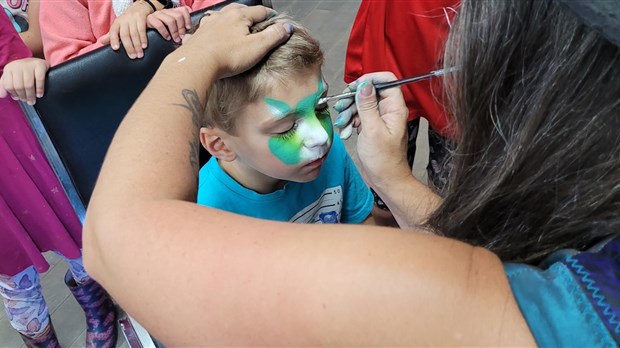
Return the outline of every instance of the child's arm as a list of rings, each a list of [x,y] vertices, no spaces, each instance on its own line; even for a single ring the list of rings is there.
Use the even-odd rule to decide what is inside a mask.
[[[34,105],[37,98],[43,97],[44,89],[45,75],[49,67],[48,63],[44,60],[39,58],[25,58],[10,62],[4,67],[4,71],[0,77],[0,98],[3,98],[10,94],[13,99],[18,99],[26,102],[30,105]]]
[[[106,44],[111,43],[114,49],[120,48],[121,41],[130,58],[142,57],[144,44],[142,38],[146,39],[146,17],[154,11],[146,1],[139,0],[132,4],[126,12],[117,18],[113,15],[111,2],[103,1],[75,0],[62,3],[62,7],[56,2],[45,1],[41,2],[40,18],[45,56],[52,66],[99,48]],[[158,10],[164,7],[155,0],[150,0]]]
[[[102,44],[97,42],[97,38],[93,32],[89,9],[89,2],[86,0],[76,0],[59,3],[50,1],[42,1],[40,5],[39,21],[40,21],[44,52],[46,60],[53,66],[80,55],[91,51],[102,46]]]
[[[43,58],[43,48],[41,35],[39,23],[39,0],[30,0],[28,4],[27,12],[28,16],[28,30],[19,34],[21,39],[28,47],[33,53],[34,57]]]

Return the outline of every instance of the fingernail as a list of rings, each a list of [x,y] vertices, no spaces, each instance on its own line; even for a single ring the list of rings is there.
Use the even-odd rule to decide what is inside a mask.
[[[33,101],[27,101],[27,104],[31,106],[32,106],[36,103]]]
[[[112,44],[112,48],[115,50],[118,50],[119,49],[119,45],[115,45],[117,44],[113,45]]]
[[[347,103],[348,102],[344,99],[341,99],[333,105],[333,108],[337,111],[343,111],[341,110],[345,108],[345,103]]]
[[[285,29],[288,34],[292,33],[294,29],[292,24],[290,23],[286,23],[285,25]]]
[[[36,96],[37,94],[37,98],[42,98],[43,97],[43,93],[37,93]]]
[[[131,53],[130,55],[129,53],[129,58],[131,59],[135,59],[136,58],[135,54]]]
[[[357,90],[359,95],[365,97],[367,97],[371,95],[373,91],[373,85],[368,81],[364,81],[358,86]]]
[[[341,124],[343,121],[343,117],[340,113],[334,122],[333,125],[339,128],[343,127],[342,126]]]
[[[269,14],[267,18],[268,19],[269,19],[277,15],[278,13],[278,12],[272,9],[271,9]]]
[[[138,53],[137,56],[139,58],[143,58],[144,54],[142,53]]]
[[[143,43],[142,46],[143,49],[147,48],[147,44],[145,43]]]

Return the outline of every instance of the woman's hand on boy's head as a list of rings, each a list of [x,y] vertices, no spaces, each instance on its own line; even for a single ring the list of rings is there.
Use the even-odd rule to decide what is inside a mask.
[[[45,60],[37,58],[25,58],[8,63],[4,68],[3,74],[0,78],[0,99],[9,95],[15,100],[21,100],[26,102],[30,105],[35,105],[36,99],[44,95],[45,78],[49,65]]]
[[[175,43],[180,43],[187,31],[191,29],[190,7],[186,6],[182,6],[176,8],[160,10],[153,13],[147,17],[147,24],[148,28],[153,28],[157,30],[164,39],[169,40],[172,38]]]
[[[218,78],[232,76],[246,71],[257,63],[272,49],[286,40],[292,32],[292,26],[288,23],[278,23],[271,26],[262,32],[250,34],[249,29],[253,24],[264,20],[273,15],[274,11],[262,6],[247,6],[239,4],[232,4],[225,7],[220,11],[210,11],[201,19],[200,26],[192,36],[175,54],[190,57],[202,57],[195,68],[208,67],[213,70]]]

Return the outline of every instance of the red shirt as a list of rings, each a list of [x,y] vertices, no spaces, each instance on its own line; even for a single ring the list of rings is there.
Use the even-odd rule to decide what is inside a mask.
[[[442,68],[443,47],[446,40],[452,19],[459,4],[459,0],[418,0],[414,1],[392,0],[362,0],[358,13],[352,27],[347,50],[344,81],[349,83],[366,73],[378,71],[391,71],[399,78],[422,74]],[[441,78],[434,79],[401,86],[409,111],[409,120],[422,116],[429,120],[429,124],[435,131],[444,136],[449,136],[448,119],[442,105]]]

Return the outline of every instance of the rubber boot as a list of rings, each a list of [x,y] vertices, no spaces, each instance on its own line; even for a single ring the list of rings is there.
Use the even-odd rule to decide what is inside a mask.
[[[50,320],[47,328],[37,337],[33,338],[20,334],[27,348],[59,348],[60,346],[56,336],[54,328]]]
[[[70,271],[67,271],[65,278],[65,283],[85,313],[87,326],[86,347],[92,348],[95,347],[115,347],[118,335],[117,330],[117,315],[115,306],[107,292],[96,282],[90,278],[85,284],[79,284],[74,280]]]

